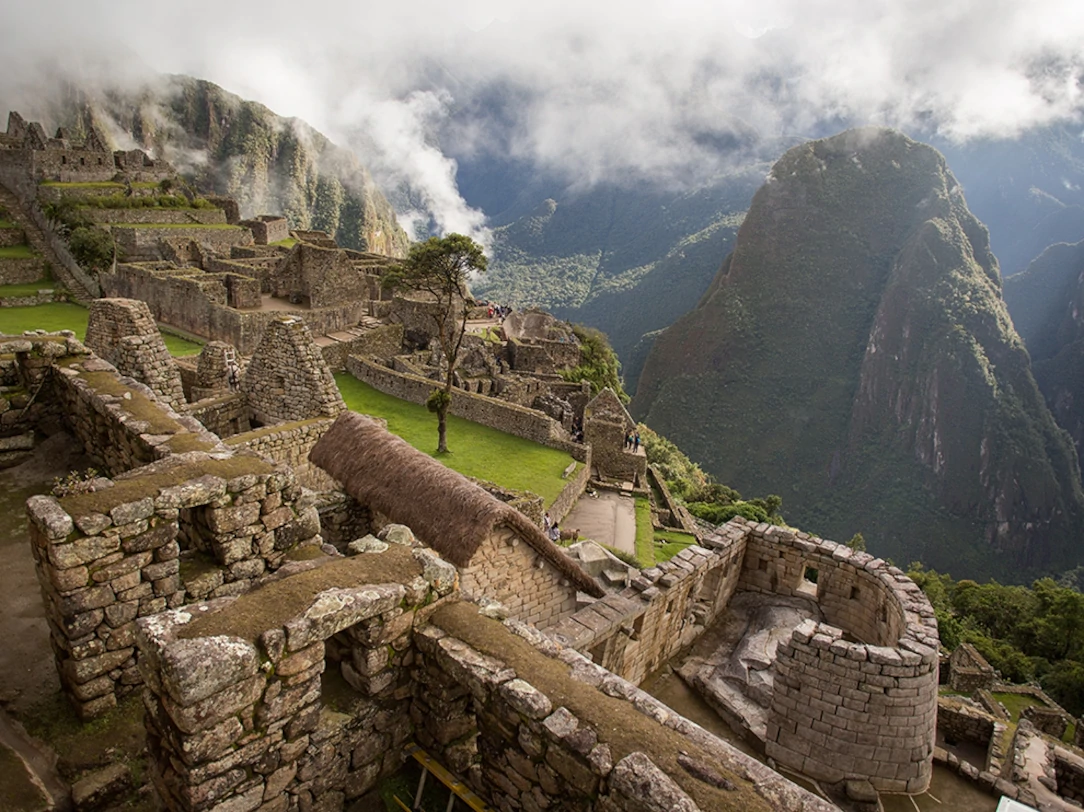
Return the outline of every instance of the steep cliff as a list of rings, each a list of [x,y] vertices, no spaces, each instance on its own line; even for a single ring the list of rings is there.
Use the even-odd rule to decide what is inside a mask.
[[[662,334],[648,356],[633,405],[634,413],[686,449],[708,470],[740,491],[781,493],[789,521],[839,539],[862,530],[874,551],[903,563],[915,557],[951,572],[1018,577],[1084,558],[1072,545],[1084,513],[1079,471],[1071,442],[1050,415],[1032,376],[1029,360],[1001,298],[1000,275],[983,226],[971,215],[941,154],[894,131],[856,130],[789,150],[757,193],[735,240],[734,250],[697,307]]]
[[[286,214],[293,228],[327,230],[345,247],[403,257],[409,240],[397,221],[394,211],[355,154],[334,144],[302,120],[281,117],[259,103],[243,100],[210,82],[182,76],[161,77],[138,90],[113,90],[91,96],[76,93],[58,116],[76,133],[89,114],[116,147],[128,146],[129,140],[166,158],[203,190],[236,198],[245,216],[266,213]]]
[[[1014,322],[1029,351],[1036,380],[1056,420],[1071,436],[1076,446],[1079,459],[1084,466],[1084,243],[1052,245],[1023,272],[1005,280],[1005,299]]]

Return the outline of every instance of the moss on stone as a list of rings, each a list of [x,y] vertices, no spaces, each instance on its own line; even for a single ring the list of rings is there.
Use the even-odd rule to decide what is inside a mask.
[[[546,656],[498,622],[480,615],[475,605],[462,602],[439,607],[430,619],[433,624],[485,654],[508,664],[523,679],[547,696],[556,708],[562,706],[596,730],[599,740],[609,746],[614,764],[633,752],[644,752],[702,808],[726,812],[769,812],[771,806],[754,791],[748,781],[730,771],[709,753],[681,734],[663,726],[632,708],[629,702],[611,697],[586,684],[569,677],[569,667],[560,661]],[[714,767],[720,774],[731,779],[737,787],[736,791],[724,791],[693,778],[678,764],[677,757],[683,752]]]
[[[202,616],[178,630],[178,636],[187,639],[220,635],[235,636],[255,643],[264,631],[281,628],[288,620],[299,616],[310,607],[317,593],[336,588],[356,588],[369,584],[405,584],[422,573],[422,567],[413,557],[411,550],[405,546],[391,545],[384,553],[366,554],[344,559],[329,559],[326,564],[267,584],[260,588],[244,594],[222,611]]]
[[[319,417],[304,420],[277,424],[234,435],[224,440],[226,444],[232,446],[243,445],[254,440],[286,431],[300,428],[322,422],[332,423],[331,418]]]
[[[226,459],[209,458],[195,462],[182,464],[153,473],[132,475],[116,479],[113,487],[90,493],[67,496],[59,500],[61,507],[74,518],[91,513],[107,513],[114,507],[149,497],[156,497],[162,489],[175,486],[205,475],[212,475],[227,480],[248,474],[270,474],[274,470],[271,464],[255,456],[237,456]]]
[[[178,454],[193,451],[209,451],[213,449],[215,445],[214,443],[193,432],[186,431],[171,438],[166,444],[173,452]]]

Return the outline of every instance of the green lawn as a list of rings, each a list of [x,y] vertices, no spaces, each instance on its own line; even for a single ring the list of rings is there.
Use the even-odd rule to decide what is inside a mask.
[[[650,501],[644,497],[636,497],[635,502],[636,530],[636,537],[635,544],[636,558],[640,563],[641,568],[651,568],[656,562],[656,553],[654,543],[654,532],[651,515]]]
[[[41,279],[34,282],[18,284],[0,285],[0,298],[35,295],[40,289],[52,289],[58,286],[52,280],[46,279]]]
[[[448,445],[451,450],[447,455],[436,455],[437,429],[436,417],[422,405],[413,404],[383,393],[345,373],[339,373],[336,379],[345,401],[352,410],[387,419],[389,429],[416,448],[432,455],[451,468],[464,475],[490,481],[510,489],[529,490],[543,497],[547,505],[552,504],[566,483],[561,475],[572,459],[569,455],[524,439],[450,415],[448,419]]]
[[[88,311],[79,305],[64,303],[51,303],[32,307],[0,308],[0,333],[17,335],[29,330],[42,329],[51,332],[67,329],[73,330],[81,340],[85,337],[88,315]]]
[[[0,258],[7,259],[18,259],[33,258],[39,256],[32,247],[26,244],[6,247],[0,247]]]
[[[297,240],[291,237],[292,238],[288,238],[270,243],[270,245],[275,246],[280,246],[290,248],[297,244]]]
[[[51,332],[67,329],[74,331],[81,340],[85,338],[88,316],[87,309],[79,305],[67,303],[51,303],[29,307],[0,308],[0,334],[18,335],[28,330],[42,329]],[[177,357],[198,354],[202,348],[201,344],[167,333],[162,333],[167,348],[172,355]],[[0,295],[9,287],[18,286],[6,286],[0,289]]]
[[[655,531],[654,534],[656,563],[667,561],[682,550],[696,543],[696,537],[691,534],[678,531]]]

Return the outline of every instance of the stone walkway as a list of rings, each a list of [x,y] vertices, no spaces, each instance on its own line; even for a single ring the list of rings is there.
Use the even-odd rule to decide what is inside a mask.
[[[561,524],[563,530],[579,529],[581,539],[586,538],[633,555],[635,555],[636,524],[634,499],[614,492],[600,491],[597,496],[583,495]]]

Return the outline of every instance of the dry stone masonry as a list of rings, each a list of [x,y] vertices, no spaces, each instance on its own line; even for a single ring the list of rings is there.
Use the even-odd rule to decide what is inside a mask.
[[[832,807],[671,712],[654,699],[523,624],[481,618],[470,604],[456,603],[455,583],[446,580],[439,557],[426,548],[411,549],[392,542],[351,559],[308,564],[243,596],[192,605],[138,621],[137,629],[154,787],[169,812],[201,812],[208,809],[339,810],[401,767],[404,746],[412,737],[497,809],[667,810],[828,811]],[[629,737],[618,732],[617,723],[634,731]]]
[[[669,562],[644,572],[625,592],[605,598],[558,623],[551,631],[555,638],[588,653],[602,666],[636,682],[691,641],[726,608],[736,590],[808,597],[817,602],[827,622],[805,621],[776,651],[774,687],[762,741],[766,754],[785,766],[824,781],[867,780],[878,790],[916,792],[926,788],[932,771],[937,702],[937,630],[933,610],[921,592],[900,570],[863,553],[792,530],[735,519],[704,540],[703,547],[689,547]]]
[[[337,385],[314,342],[310,331],[303,321],[291,316],[284,316],[275,319],[269,324],[241,382],[241,389],[257,422],[264,425],[283,421],[321,417],[334,417],[346,409]]]
[[[176,409],[184,406],[185,400],[180,375],[167,348],[147,305],[141,301],[129,299],[99,299],[91,302],[85,344],[102,358],[116,366],[119,371],[145,384],[163,401]]]

